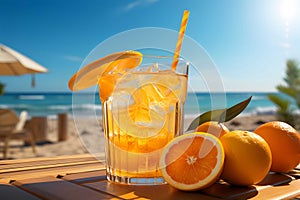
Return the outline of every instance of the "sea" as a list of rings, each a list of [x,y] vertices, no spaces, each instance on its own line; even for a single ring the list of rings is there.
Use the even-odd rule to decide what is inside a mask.
[[[82,117],[94,117],[95,115],[100,116],[102,112],[101,102],[100,102],[98,93],[71,93],[57,92],[21,93],[14,93],[8,92],[0,96],[0,108],[6,108],[11,109],[19,113],[24,110],[28,112],[30,116],[45,116],[53,118],[56,118],[59,113],[66,113],[71,116]],[[276,111],[276,106],[267,98],[270,93],[258,92],[239,92],[215,93],[197,92],[199,93],[188,93],[184,107],[185,115],[192,117],[213,109],[227,108],[232,106],[251,97],[251,101],[245,110],[240,115],[253,115],[274,114]]]

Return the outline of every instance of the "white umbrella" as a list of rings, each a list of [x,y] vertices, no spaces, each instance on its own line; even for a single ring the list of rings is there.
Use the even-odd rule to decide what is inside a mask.
[[[47,69],[29,58],[6,46],[2,44],[0,44],[0,75],[11,76],[16,76],[26,74],[44,73],[48,71]],[[34,75],[32,85],[34,86]]]

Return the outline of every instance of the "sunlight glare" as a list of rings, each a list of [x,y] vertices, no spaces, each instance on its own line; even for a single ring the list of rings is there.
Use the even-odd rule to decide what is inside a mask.
[[[295,0],[283,0],[282,4],[280,8],[280,12],[281,16],[284,20],[288,22],[289,21],[291,20],[295,13],[295,8],[296,4]]]

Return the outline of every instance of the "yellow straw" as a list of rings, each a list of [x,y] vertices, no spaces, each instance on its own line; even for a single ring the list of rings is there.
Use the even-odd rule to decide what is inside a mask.
[[[176,69],[178,63],[178,59],[179,57],[182,44],[184,35],[186,28],[188,20],[189,15],[189,11],[185,9],[183,14],[180,28],[177,42],[173,60],[172,67],[173,70],[177,70]]]

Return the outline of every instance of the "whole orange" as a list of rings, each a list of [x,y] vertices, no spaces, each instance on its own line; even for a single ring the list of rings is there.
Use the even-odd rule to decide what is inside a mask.
[[[271,171],[278,172],[288,172],[295,168],[299,164],[300,160],[300,136],[298,132],[294,128],[288,124],[284,122],[277,121],[273,121],[260,125],[254,132],[264,138],[269,145],[272,153],[272,162]]]
[[[246,186],[252,185],[257,183],[264,179],[264,178],[268,173],[270,169],[272,161],[272,157],[270,149],[266,141],[261,137],[253,132],[236,130],[226,134],[220,138],[222,144],[225,152],[225,157],[224,168],[221,177],[223,180],[233,185]]]
[[[212,134],[217,137],[219,138],[225,134],[230,132],[228,128],[223,124],[219,122],[215,121],[209,121],[204,123],[203,123],[197,127],[196,131],[199,132],[204,132]]]

